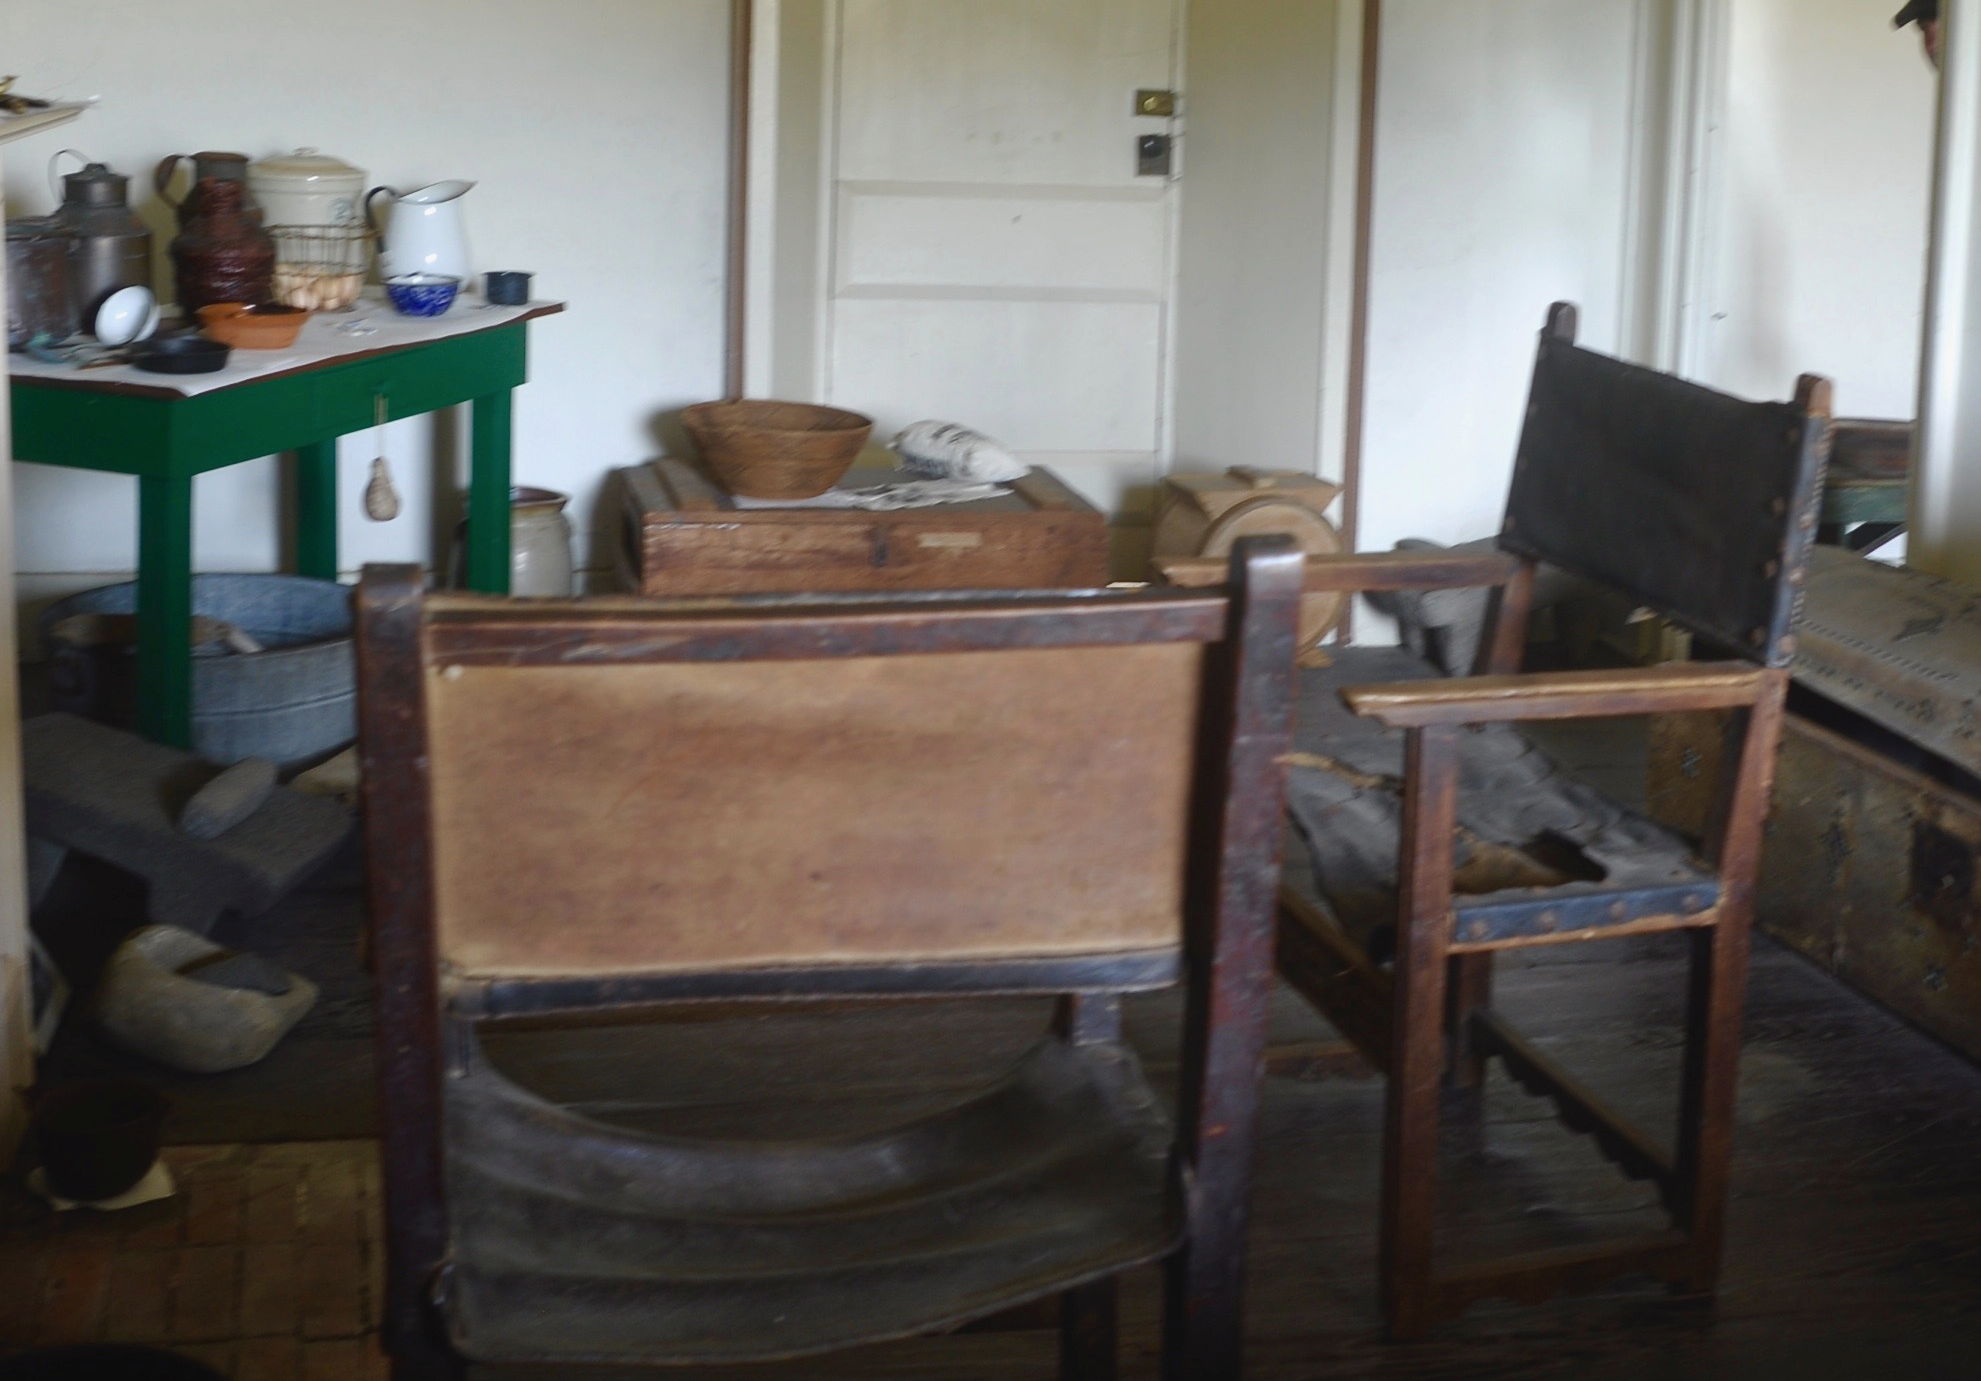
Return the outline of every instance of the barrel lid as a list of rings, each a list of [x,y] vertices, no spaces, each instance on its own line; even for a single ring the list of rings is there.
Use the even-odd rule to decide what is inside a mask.
[[[312,147],[303,147],[290,153],[259,160],[250,165],[250,171],[258,177],[313,183],[326,180],[364,181],[364,171],[338,158],[324,154]]]

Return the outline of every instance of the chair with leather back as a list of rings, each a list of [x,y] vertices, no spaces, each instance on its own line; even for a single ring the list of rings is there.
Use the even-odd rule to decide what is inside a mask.
[[[1288,804],[1304,848],[1282,901],[1279,969],[1387,1075],[1380,1243],[1382,1296],[1391,1334],[1407,1338],[1491,1295],[1527,1300],[1645,1270],[1687,1293],[1712,1290],[1719,1272],[1753,890],[1793,646],[1791,627],[1820,501],[1830,388],[1805,376],[1792,403],[1749,403],[1575,345],[1575,309],[1557,303],[1543,331],[1498,549],[1484,553],[1407,551],[1309,560],[1308,591],[1423,591],[1469,587],[1496,590],[1474,677],[1445,679],[1425,659],[1397,647],[1343,648],[1327,671],[1308,673],[1301,693]],[[1655,1184],[1672,1227],[1616,1242],[1583,1242],[1440,1269],[1433,1256],[1442,1090],[1477,1088],[1493,1058],[1629,1174]],[[1492,962],[1502,950],[1671,931],[1687,937],[1690,972],[1676,1137],[1650,1136],[1510,1026],[1491,1006]],[[1685,839],[1564,772],[1515,728],[1515,723],[1717,710],[1729,720],[1718,811],[1702,839]],[[1719,660],[1630,669],[1519,675],[1537,564],[1586,580],[1689,631]],[[1173,579],[1207,579],[1202,569],[1178,568]]]
[[[358,593],[362,739],[381,1064],[388,1263],[384,1342],[400,1379],[459,1376],[463,1364],[669,1366],[776,1360],[951,1328],[1039,1300],[1060,1300],[1062,1375],[1114,1374],[1113,1280],[1138,1264],[1166,1262],[1165,1376],[1206,1380],[1240,1375],[1240,1269],[1272,951],[1300,562],[1288,543],[1249,544],[1220,591],[762,601],[516,601],[422,593],[414,568],[370,568]],[[996,1081],[908,1121],[841,1136],[694,1139],[602,1119],[523,1087],[487,1058],[485,1029],[686,1002],[958,998],[1059,994],[1055,1027]],[[1120,1036],[1119,995],[1181,984],[1186,996],[1178,1112],[1167,1116]]]

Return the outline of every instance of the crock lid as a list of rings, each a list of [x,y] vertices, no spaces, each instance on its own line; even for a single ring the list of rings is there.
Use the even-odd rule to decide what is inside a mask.
[[[250,170],[257,175],[291,180],[312,181],[331,179],[364,181],[365,171],[334,157],[322,154],[317,149],[305,147],[290,153],[259,160],[250,165]]]

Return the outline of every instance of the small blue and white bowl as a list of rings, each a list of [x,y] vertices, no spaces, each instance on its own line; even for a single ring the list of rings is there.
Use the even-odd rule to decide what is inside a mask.
[[[385,280],[385,286],[392,304],[402,314],[415,317],[435,317],[445,314],[454,303],[461,281],[458,277],[419,273],[394,276]]]

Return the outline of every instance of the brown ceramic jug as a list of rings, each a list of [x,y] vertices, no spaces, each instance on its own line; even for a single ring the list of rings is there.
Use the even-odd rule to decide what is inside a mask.
[[[196,210],[172,244],[171,253],[177,277],[178,305],[189,318],[201,307],[219,302],[258,303],[270,300],[275,249],[270,237],[245,210],[242,183],[204,178],[195,187]]]

